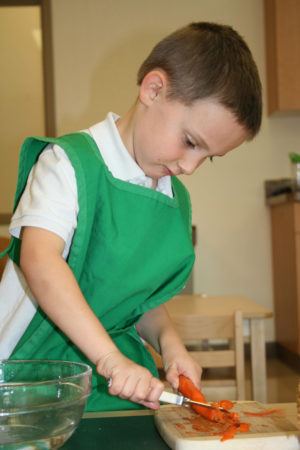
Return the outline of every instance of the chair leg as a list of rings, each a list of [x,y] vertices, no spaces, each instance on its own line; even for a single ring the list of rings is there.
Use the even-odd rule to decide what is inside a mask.
[[[235,347],[236,359],[236,369],[237,391],[237,400],[245,400],[245,373],[244,350],[243,327],[243,319],[241,311],[235,311],[235,343],[236,349]]]

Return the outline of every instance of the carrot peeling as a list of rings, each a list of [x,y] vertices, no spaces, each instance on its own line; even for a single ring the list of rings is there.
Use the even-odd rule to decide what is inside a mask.
[[[217,434],[221,435],[221,442],[233,438],[237,432],[245,432],[249,431],[250,425],[247,423],[241,423],[238,414],[233,412],[224,412],[218,409],[211,409],[199,406],[200,405],[191,405],[191,408],[198,414],[208,421],[213,422],[220,425],[221,427],[219,431],[211,434]],[[183,375],[179,375],[179,390],[181,394],[195,401],[203,402],[207,402],[205,397],[200,390],[194,385],[192,381]],[[228,410],[234,406],[230,400],[221,400],[221,401],[212,403],[213,406],[222,407]],[[192,424],[193,428],[200,430],[200,425],[193,421]],[[207,423],[207,431],[212,431],[211,427]],[[203,425],[201,427],[201,431],[205,431]]]
[[[249,416],[257,417],[261,417],[271,415],[277,413],[282,414],[282,410],[278,409],[269,409],[262,411],[258,412],[254,412],[246,411],[245,410],[244,415]]]

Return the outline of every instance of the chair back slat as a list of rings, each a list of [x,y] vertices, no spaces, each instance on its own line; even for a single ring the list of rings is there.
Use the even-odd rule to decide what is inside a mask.
[[[191,355],[198,361],[201,362],[202,368],[207,368],[230,367],[235,367],[235,350],[209,350],[207,351],[190,351]]]
[[[193,316],[171,316],[177,330],[191,354],[199,363],[204,369],[213,368],[234,368],[235,380],[229,380],[223,379],[217,380],[211,380],[215,382],[214,389],[209,391],[211,400],[217,400],[225,397],[220,397],[221,393],[228,392],[228,398],[241,400],[245,400],[245,379],[244,356],[243,319],[241,311],[236,311],[234,315],[228,315],[212,317],[210,316],[197,317]],[[229,342],[229,348],[223,345],[214,345],[210,343],[218,340],[222,341],[225,340]],[[207,381],[204,377],[202,384],[207,387]],[[226,391],[229,381],[230,389]],[[203,341],[206,345],[203,348]],[[203,349],[207,346],[207,350]]]
[[[229,339],[235,337],[235,326],[231,314],[226,316],[213,317],[207,316],[202,317],[188,316],[181,317],[179,316],[173,316],[172,320],[176,328],[185,342],[190,341],[206,339]]]

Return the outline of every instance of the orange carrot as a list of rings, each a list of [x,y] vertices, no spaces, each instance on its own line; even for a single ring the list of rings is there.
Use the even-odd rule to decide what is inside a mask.
[[[235,425],[230,425],[225,431],[222,436],[221,439],[222,442],[226,440],[234,438],[235,435],[237,431],[237,426]]]
[[[225,430],[225,431],[222,436],[221,439],[222,442],[226,440],[234,438],[235,434],[239,431],[240,432],[248,432],[250,427],[251,426],[247,423],[236,423],[231,425]]]
[[[270,415],[276,413],[280,413],[283,411],[279,409],[268,409],[263,411],[257,412],[250,412],[245,411],[244,414],[244,415],[256,417],[261,417]]]
[[[233,438],[238,431],[243,432],[247,432],[250,426],[246,423],[240,423],[238,414],[236,413],[223,412],[217,409],[211,409],[195,405],[191,405],[194,411],[209,421],[216,422],[221,424],[228,425],[222,432],[221,441]],[[181,394],[195,401],[203,402],[207,402],[205,397],[200,390],[194,385],[192,381],[183,375],[179,375],[179,390]],[[226,409],[230,409],[233,407],[233,403],[228,400],[221,400],[221,401],[212,403],[212,405],[218,407],[220,406]]]
[[[211,409],[203,407],[196,405],[191,405],[194,411],[211,421],[223,423],[227,422],[230,419],[236,421],[235,413],[225,413],[217,409]],[[191,399],[192,400],[202,402],[206,402],[205,398],[201,391],[194,385],[192,381],[183,375],[179,375],[179,390],[182,395]],[[214,405],[219,406],[216,402]]]
[[[224,409],[231,410],[229,409],[233,408],[234,404],[232,401],[228,400],[222,400],[216,403],[221,407],[226,408]]]
[[[240,423],[239,426],[239,431],[244,432],[248,432],[250,428],[250,424],[248,423]]]

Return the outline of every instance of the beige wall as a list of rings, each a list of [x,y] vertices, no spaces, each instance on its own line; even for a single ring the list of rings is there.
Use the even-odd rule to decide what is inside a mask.
[[[230,24],[244,36],[253,52],[265,85],[265,67],[263,5],[263,0],[153,0],[149,2],[138,0],[52,0],[56,114],[58,134],[85,127],[102,119],[109,109],[122,114],[130,105],[136,94],[135,79],[136,69],[157,40],[176,28],[191,21],[206,20]],[[269,210],[264,203],[263,183],[265,179],[290,175],[287,152],[299,150],[300,116],[273,117],[268,119],[265,115],[260,136],[224,158],[218,158],[212,165],[208,162],[194,175],[184,180],[190,190],[193,203],[193,221],[198,231],[197,259],[195,267],[195,291],[211,294],[242,294],[269,308],[273,309],[272,292]],[[273,323],[269,321],[267,329],[267,340],[274,340]]]
[[[11,211],[13,204],[17,172],[19,148],[24,138],[28,135],[44,135],[44,127],[43,85],[42,68],[41,43],[41,31],[39,7],[0,7],[0,53],[1,59],[0,84],[0,213],[7,213]]]

